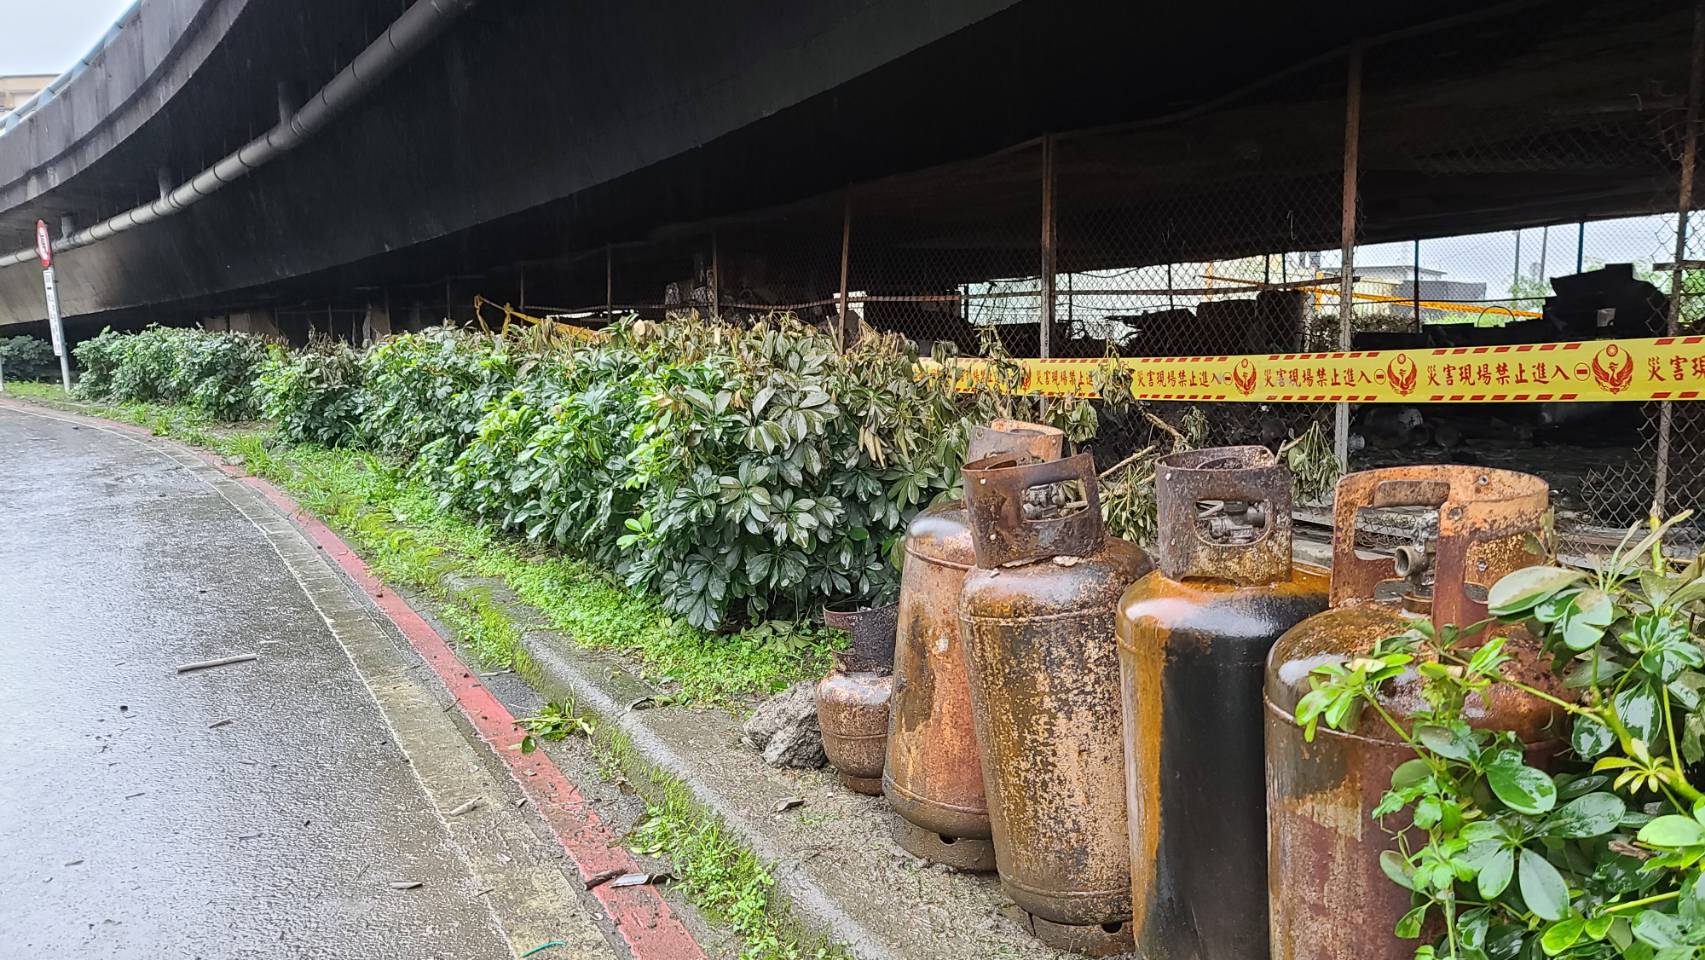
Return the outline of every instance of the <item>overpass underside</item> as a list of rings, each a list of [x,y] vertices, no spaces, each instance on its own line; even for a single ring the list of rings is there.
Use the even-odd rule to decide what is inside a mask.
[[[1350,5],[1253,12],[1152,5],[1007,2],[870,3],[860,15],[768,11],[756,3],[680,8],[672,20],[614,5],[590,10],[539,1],[481,6],[316,139],[179,215],[62,255],[59,282],[74,336],[108,323],[185,322],[222,314],[276,313],[286,330],[350,326],[377,304],[399,319],[468,318],[473,297],[572,309],[660,308],[712,283],[718,304],[817,305],[840,294],[844,238],[847,287],[897,324],[965,308],[966,285],[1039,276],[1042,208],[1051,181],[1055,270],[1068,274],[1337,248],[1341,237],[1347,41],[1365,36],[1357,240],[1374,242],[1672,210],[1692,15],[1688,3],[1527,4],[1428,25]],[[396,3],[349,4],[311,16],[278,0],[247,0],[204,68],[150,124],[65,183],[0,212],[0,241],[22,247],[37,215],[86,223],[148,199],[161,175],[185,176],[266,127],[292,53],[319,66],[286,84],[302,97],[395,16]],[[29,323],[45,315],[34,269],[0,267],[0,322]],[[1169,289],[1196,289],[1200,278],[1173,278]]]

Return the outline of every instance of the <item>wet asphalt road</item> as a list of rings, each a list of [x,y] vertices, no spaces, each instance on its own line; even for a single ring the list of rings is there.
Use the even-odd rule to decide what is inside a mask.
[[[0,957],[325,957],[481,960],[514,955],[465,860],[395,742],[380,710],[321,618],[259,530],[202,480],[134,442],[108,433],[0,409]],[[261,654],[259,661],[179,675],[177,665],[247,651]],[[394,891],[391,881],[426,879],[419,889]]]

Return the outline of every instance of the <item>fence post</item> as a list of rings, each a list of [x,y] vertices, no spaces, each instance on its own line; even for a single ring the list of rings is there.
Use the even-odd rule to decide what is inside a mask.
[[[1039,354],[1045,359],[1051,355],[1051,334],[1054,321],[1055,272],[1054,159],[1054,138],[1046,134],[1042,140],[1041,279],[1040,343]]]
[[[1414,239],[1412,250],[1412,297],[1415,328],[1415,333],[1421,333],[1423,329],[1419,290],[1420,276],[1420,239]]]
[[[837,327],[844,350],[848,315],[850,242],[851,196],[850,190],[844,198],[840,258],[838,323]]]
[[[1705,0],[1698,0],[1696,4],[1686,117],[1678,196],[1678,218],[1671,270],[1671,285],[1666,328],[1669,336],[1678,335],[1681,305],[1684,290],[1684,268],[1689,214],[1692,207],[1701,93],[1701,60],[1705,43]],[[1673,414],[1671,401],[1660,402],[1652,513],[1661,517],[1666,506]]]
[[[1358,193],[1359,134],[1363,48],[1360,39],[1351,43],[1348,53],[1341,234],[1341,263],[1338,348],[1347,352],[1352,346],[1354,263]],[[1341,470],[1348,470],[1349,424],[1348,402],[1338,401],[1335,406],[1334,447]]]
[[[718,231],[713,228],[711,235],[711,275],[710,284],[711,312],[712,319],[720,322],[720,285],[721,277],[718,235]]]
[[[613,259],[612,244],[606,242],[606,323],[613,321]]]

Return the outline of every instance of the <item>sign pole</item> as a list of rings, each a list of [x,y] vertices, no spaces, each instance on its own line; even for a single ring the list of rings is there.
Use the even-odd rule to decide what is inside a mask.
[[[54,354],[59,359],[63,389],[69,393],[72,387],[69,369],[69,352],[66,346],[61,317],[53,267],[51,242],[45,222],[38,219],[36,226],[36,251],[44,269],[43,278],[49,325]]]

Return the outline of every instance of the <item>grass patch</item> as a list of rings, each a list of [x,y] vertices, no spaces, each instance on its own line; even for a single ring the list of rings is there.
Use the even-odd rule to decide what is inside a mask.
[[[627,838],[628,845],[640,853],[668,860],[677,879],[676,887],[708,920],[733,930],[743,941],[741,960],[848,960],[850,954],[842,947],[804,929],[791,915],[785,896],[776,889],[775,880],[759,859],[732,834],[718,816],[692,798],[690,790],[678,779],[642,761],[626,734],[603,725],[586,728],[599,773],[607,781],[626,780],[647,803],[647,816]]]

